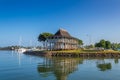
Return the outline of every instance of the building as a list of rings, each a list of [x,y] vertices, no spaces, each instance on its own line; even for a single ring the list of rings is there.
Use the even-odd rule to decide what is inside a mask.
[[[78,49],[78,39],[71,36],[67,31],[63,29],[59,29],[53,36],[49,37],[46,39],[47,47],[48,50],[69,50]]]

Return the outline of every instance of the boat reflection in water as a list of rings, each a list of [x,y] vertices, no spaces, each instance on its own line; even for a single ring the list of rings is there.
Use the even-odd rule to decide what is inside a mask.
[[[49,74],[53,73],[55,75],[56,79],[57,80],[67,80],[67,76],[74,72],[78,69],[78,64],[82,64],[83,63],[83,59],[77,58],[79,59],[73,58],[58,58],[52,57],[54,58],[45,58],[44,62],[42,63],[44,64],[39,64],[37,69],[40,74],[44,77],[48,77],[49,75]]]

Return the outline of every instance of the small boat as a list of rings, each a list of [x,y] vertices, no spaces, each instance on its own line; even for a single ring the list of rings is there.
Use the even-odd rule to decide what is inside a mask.
[[[21,46],[22,38],[21,36],[19,42],[19,48],[14,51],[17,51],[19,53],[23,53],[27,51],[27,49],[25,48],[20,47]]]
[[[39,49],[38,49],[34,47],[35,48],[27,49],[26,52],[28,52],[39,51],[41,50]]]
[[[28,50],[24,48],[20,48],[16,51],[19,53],[23,53],[27,51]]]

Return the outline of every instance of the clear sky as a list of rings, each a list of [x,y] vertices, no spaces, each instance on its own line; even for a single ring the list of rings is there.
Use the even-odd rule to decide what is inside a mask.
[[[109,40],[113,42],[120,42],[120,0],[0,0],[0,46],[17,45],[19,41],[20,35],[22,38],[22,45],[30,45],[30,41],[32,42],[32,46],[33,45],[39,44],[37,42],[37,38],[40,33],[45,32],[49,32],[54,33],[60,28],[66,29],[73,36],[79,38],[83,40],[85,44],[89,44],[91,39],[91,43],[94,43],[101,39],[104,39]]]

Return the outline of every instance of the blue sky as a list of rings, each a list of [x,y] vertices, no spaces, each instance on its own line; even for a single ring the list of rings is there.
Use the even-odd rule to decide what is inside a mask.
[[[26,45],[24,46],[30,45],[30,40],[32,43],[32,45],[39,45],[37,41],[37,38],[40,33],[45,32],[49,32],[54,33],[60,28],[66,29],[73,36],[79,38],[83,40],[85,44],[89,44],[90,42],[90,37],[91,39],[91,43],[94,43],[102,39],[110,40],[112,42],[120,42],[120,36],[119,38],[120,30],[120,0],[0,0],[0,46],[17,45],[19,42],[20,35],[22,38],[22,45]]]

